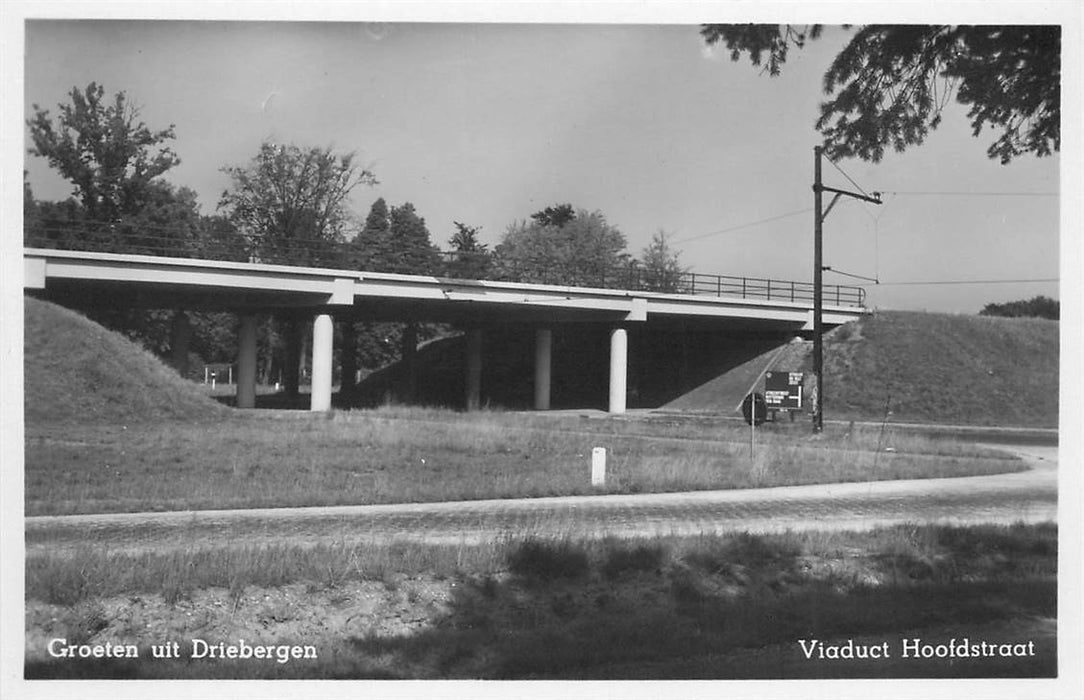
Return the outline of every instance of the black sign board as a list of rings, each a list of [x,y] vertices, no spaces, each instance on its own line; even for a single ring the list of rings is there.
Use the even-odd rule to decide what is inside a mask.
[[[800,410],[803,405],[803,390],[804,374],[800,372],[770,371],[765,374],[765,385],[764,398],[768,409]]]

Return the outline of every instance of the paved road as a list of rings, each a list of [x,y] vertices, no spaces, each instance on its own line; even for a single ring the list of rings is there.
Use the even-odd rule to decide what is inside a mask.
[[[968,524],[1057,521],[1057,447],[1042,446],[999,447],[1023,457],[1033,467],[1029,471],[988,476],[815,485],[741,490],[452,502],[448,503],[89,515],[26,518],[27,552],[97,542],[116,550],[157,550],[219,544],[291,542],[305,544],[406,539],[448,543],[471,542],[505,536],[570,534],[579,537],[681,535],[732,531],[775,532],[791,529],[859,529],[909,522]]]

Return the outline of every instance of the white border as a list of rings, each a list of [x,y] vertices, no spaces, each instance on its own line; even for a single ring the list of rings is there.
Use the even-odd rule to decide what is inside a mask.
[[[663,694],[687,697],[747,696],[865,698],[873,694],[899,698],[1002,697],[1083,698],[1081,590],[1081,497],[1084,478],[1080,426],[1084,424],[1084,396],[1081,276],[1084,265],[1082,137],[1082,33],[1084,6],[1079,0],[936,2],[917,0],[855,2],[773,2],[746,0],[693,2],[571,0],[564,2],[270,2],[30,2],[10,0],[0,3],[0,78],[0,152],[2,197],[0,249],[0,361],[2,365],[0,422],[0,503],[3,511],[0,638],[0,695],[6,698],[39,697],[195,697],[227,695],[351,697],[465,697],[517,695],[527,697],[618,695],[655,698]],[[698,24],[702,22],[813,21],[827,24],[881,22],[910,23],[1060,23],[1063,27],[1063,129],[1061,193],[1061,427],[1060,472],[1059,679],[1055,681],[871,681],[861,680],[829,681],[540,683],[344,682],[232,682],[225,688],[218,682],[22,682],[23,657],[22,426],[22,309],[20,247],[23,146],[23,21],[28,18],[80,18],[368,21],[528,22]]]

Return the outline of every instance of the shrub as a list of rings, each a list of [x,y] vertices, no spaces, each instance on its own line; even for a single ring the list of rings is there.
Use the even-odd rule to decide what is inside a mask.
[[[665,549],[659,544],[643,544],[630,548],[618,545],[610,551],[602,568],[603,574],[608,578],[615,578],[625,571],[645,571],[658,570],[661,566],[665,556]]]
[[[586,574],[589,568],[589,562],[586,552],[582,547],[567,540],[557,541],[546,541],[535,539],[529,539],[513,550],[509,556],[509,565],[512,572],[529,580],[550,581],[561,578],[579,578]]]

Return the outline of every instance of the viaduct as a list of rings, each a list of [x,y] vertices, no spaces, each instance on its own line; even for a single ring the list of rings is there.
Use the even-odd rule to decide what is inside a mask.
[[[393,321],[428,321],[454,324],[466,330],[464,403],[468,409],[478,408],[483,367],[483,329],[506,323],[533,330],[533,406],[540,411],[550,409],[554,327],[580,323],[607,328],[609,336],[609,412],[619,414],[626,412],[629,356],[628,330],[634,327],[664,329],[687,323],[729,334],[768,333],[793,336],[812,331],[812,298],[808,283],[754,281],[712,277],[714,288],[689,294],[476,280],[319,268],[37,248],[24,249],[25,289],[61,303],[75,299],[158,308],[231,311],[239,316],[237,406],[243,408],[255,407],[257,367],[257,314],[289,312],[311,319],[313,329],[311,411],[329,411],[332,397],[334,319],[346,317]],[[823,324],[826,330],[863,316],[860,289],[830,287],[824,295]],[[851,291],[844,299],[839,289]]]

